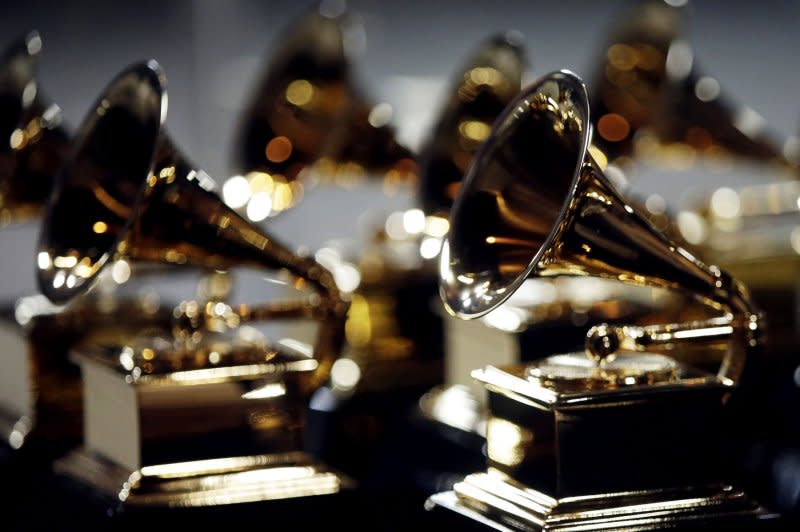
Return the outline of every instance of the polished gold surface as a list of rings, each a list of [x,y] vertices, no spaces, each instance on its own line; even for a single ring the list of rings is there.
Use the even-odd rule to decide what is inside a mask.
[[[159,302],[157,297],[150,295],[126,297],[95,293],[90,297],[78,298],[65,307],[54,306],[42,296],[28,296],[16,301],[14,315],[2,324],[17,338],[17,342],[4,341],[4,368],[2,377],[3,389],[0,402],[0,435],[6,438],[12,448],[21,448],[29,438],[34,436],[55,446],[78,442],[82,433],[82,395],[79,369],[68,361],[68,352],[70,348],[97,342],[118,342],[144,332],[164,334],[169,331],[172,320],[172,307]]]
[[[336,276],[341,287],[350,287],[351,305],[346,326],[346,342],[340,368],[352,363],[358,372],[354,383],[343,384],[334,379],[334,386],[339,392],[372,391],[399,388],[433,386],[442,382],[443,343],[441,317],[435,307],[437,274],[435,260],[449,227],[447,217],[452,200],[468,164],[483,140],[479,133],[488,131],[494,119],[519,91],[525,63],[522,37],[514,32],[493,35],[480,42],[457,69],[446,92],[447,96],[435,125],[420,152],[420,181],[417,200],[419,207],[390,213],[381,224],[368,228],[366,241],[356,256],[344,256],[334,248],[321,249],[317,255]]]
[[[350,481],[301,452],[264,455],[254,455],[144,467],[131,471],[83,449],[77,449],[55,464],[57,471],[78,478],[98,487],[110,497],[132,507],[199,507],[279,500],[289,498],[331,495],[353,487]]]
[[[727,485],[714,485],[692,488],[610,493],[599,496],[554,498],[515,482],[500,472],[491,471],[474,474],[455,484],[454,490],[433,495],[425,504],[430,509],[440,506],[464,515],[489,527],[500,530],[537,530],[582,531],[587,530],[638,531],[679,528],[687,526],[720,525],[719,518],[730,525],[746,523],[756,526],[757,522],[770,514],[745,493]]]
[[[396,141],[394,129],[391,124],[391,107],[383,102],[375,105],[368,102],[354,81],[352,51],[348,48],[363,31],[357,19],[347,12],[321,8],[309,12],[298,18],[277,37],[275,48],[241,115],[238,137],[235,147],[233,169],[238,174],[227,179],[222,189],[225,202],[252,221],[257,222],[278,214],[296,205],[308,189],[320,182],[333,182],[342,186],[353,186],[365,179],[383,179],[385,190],[390,191],[416,179],[416,166],[410,151]]]
[[[526,89],[507,109],[474,162],[452,214],[450,232],[442,248],[440,272],[440,293],[449,311],[464,319],[482,316],[503,302],[530,276],[573,275],[606,277],[630,284],[677,290],[720,312],[730,326],[729,349],[716,374],[722,383],[733,384],[740,376],[747,350],[758,343],[760,319],[743,286],[714,266],[708,266],[661,235],[618,194],[588,152],[590,137],[588,97],[584,85],[575,75],[564,71],[548,75]],[[679,343],[705,340],[708,335],[719,336],[718,321],[691,324],[694,334],[684,334]],[[612,345],[619,336],[607,334],[600,337],[610,355],[620,346]],[[601,354],[594,344],[589,346],[590,356]],[[638,337],[626,335],[634,344]]]
[[[6,49],[0,58],[0,226],[37,217],[40,213],[48,197],[54,177],[67,152],[68,136],[61,124],[61,109],[56,105],[48,103],[38,84],[36,71],[43,41],[35,30]]]
[[[344,341],[344,322],[349,305],[330,273],[312,257],[300,256],[235,213],[213,190],[213,181],[184,158],[163,131],[167,99],[164,73],[155,61],[129,66],[109,84],[80,128],[70,157],[60,172],[42,226],[37,257],[37,277],[41,291],[54,303],[73,303],[95,288],[102,273],[129,277],[131,265],[151,263],[198,266],[219,271],[241,266],[288,273],[288,284],[300,294],[294,299],[233,307],[224,301],[229,288],[226,277],[205,277],[207,301],[187,302],[171,310],[169,329],[121,338],[95,338],[72,349],[83,373],[86,421],[83,441],[93,456],[81,460],[100,463],[105,459],[133,473],[146,465],[162,467],[174,462],[185,462],[181,505],[196,505],[330,493],[339,490],[340,478],[312,471],[302,479],[282,485],[276,469],[226,475],[202,470],[205,458],[226,458],[237,452],[264,454],[300,449],[303,409],[310,394],[326,379]],[[318,323],[313,347],[291,340],[271,343],[245,324],[255,320],[308,319]],[[86,481],[109,480],[69,468],[74,458],[65,458],[61,467]],[[158,496],[142,499],[155,505],[174,504]],[[218,482],[231,485],[216,493],[205,489]],[[114,272],[121,263],[126,272]]]
[[[272,237],[257,229],[224,204],[213,190],[213,181],[203,172],[195,169],[174,147],[162,129],[166,114],[166,92],[164,75],[159,66],[152,61],[131,67],[119,75],[109,86],[85,121],[75,141],[77,148],[60,173],[43,225],[37,258],[38,281],[42,292],[55,303],[63,303],[89,289],[101,269],[116,258],[180,265],[187,264],[223,270],[237,265],[287,271],[292,275],[295,288],[308,293],[290,305],[298,315],[323,316],[314,355],[320,360],[320,380],[324,379],[343,341],[342,326],[348,304],[342,298],[331,275],[312,258],[299,256]],[[239,319],[252,319],[262,314],[248,307]]]
[[[590,154],[591,135],[588,95],[580,79],[566,70],[546,75],[526,88],[498,120],[470,169],[451,213],[451,227],[440,254],[440,294],[449,312],[462,319],[483,317],[505,308],[523,285],[541,277],[595,277],[628,285],[671,291],[696,302],[699,319],[675,322],[659,321],[657,310],[646,324],[599,323],[588,330],[584,352],[556,354],[530,362],[498,367],[488,365],[472,374],[488,391],[489,415],[486,420],[488,472],[471,475],[448,491],[429,498],[428,509],[442,507],[491,527],[512,530],[642,530],[693,523],[720,525],[733,519],[757,521],[768,513],[739,490],[718,483],[726,477],[718,457],[723,405],[742,375],[745,358],[763,341],[763,318],[742,285],[715,266],[706,266],[683,248],[665,238],[618,193]],[[699,361],[683,356],[699,348]]]
[[[511,31],[494,35],[480,43],[457,72],[451,83],[446,101],[419,155],[420,179],[418,198],[419,205],[426,214],[447,218],[461,182],[477,150],[488,135],[494,121],[520,90],[526,62],[523,39],[520,34]]]

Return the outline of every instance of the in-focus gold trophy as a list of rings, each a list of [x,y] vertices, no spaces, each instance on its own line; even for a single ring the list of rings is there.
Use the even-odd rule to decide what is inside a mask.
[[[303,414],[308,396],[324,380],[341,345],[348,303],[340,294],[330,274],[312,258],[298,255],[227,207],[213,190],[214,181],[183,158],[164,131],[167,97],[164,73],[155,61],[129,66],[108,85],[78,131],[70,156],[60,172],[42,225],[37,262],[39,288],[52,302],[63,305],[91,289],[102,271],[123,256],[130,263],[149,262],[226,269],[236,266],[288,272],[288,282],[299,292],[296,298],[233,308],[221,301],[176,307],[172,331],[88,343],[72,350],[72,357],[80,366],[84,380],[84,445],[56,462],[55,470],[107,497],[113,509],[135,514],[138,509],[224,507],[237,503],[275,502],[342,493],[350,481],[320,464],[302,451]],[[246,323],[274,319],[310,319],[319,323],[314,347],[290,340],[268,342]],[[291,516],[276,511],[276,522]]]
[[[577,75],[563,71],[549,74],[526,88],[501,116],[468,173],[452,211],[450,232],[441,251],[440,292],[449,311],[464,319],[480,317],[503,303],[528,277],[565,275],[606,277],[630,284],[675,290],[690,296],[707,317],[682,323],[596,325],[587,333],[584,352],[557,353],[528,364],[503,367],[486,366],[473,374],[488,390],[490,415],[487,425],[487,470],[464,477],[452,490],[431,496],[426,506],[444,518],[501,530],[647,530],[666,527],[752,525],[775,517],[731,483],[724,461],[725,404],[736,391],[748,356],[757,353],[764,333],[764,321],[742,285],[715,266],[707,266],[657,232],[612,186],[588,151],[592,133],[587,90]]]

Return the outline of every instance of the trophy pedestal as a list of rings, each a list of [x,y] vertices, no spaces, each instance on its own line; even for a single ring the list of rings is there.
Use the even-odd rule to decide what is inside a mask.
[[[154,304],[143,298],[101,300],[89,299],[62,309],[53,305],[41,295],[22,298],[14,305],[7,305],[0,310],[0,343],[3,347],[0,374],[0,437],[13,449],[36,447],[37,454],[60,454],[80,442],[83,428],[82,382],[80,369],[69,360],[69,350],[83,342],[113,340],[118,342],[145,330],[163,332],[169,329],[172,306]]]
[[[84,448],[78,448],[56,462],[55,471],[94,487],[102,494],[128,508],[199,507],[281,500],[290,498],[332,495],[353,488],[352,482],[327,468],[302,452],[293,452],[233,457],[146,466],[133,471]]]
[[[171,351],[156,338],[145,339],[146,346],[89,346],[73,351],[72,358],[80,365],[84,384],[84,445],[54,462],[54,473],[88,489],[96,500],[104,501],[110,513],[145,515],[170,508],[216,508],[336,495],[353,491],[353,482],[302,453],[302,441],[305,385],[318,367],[311,354],[295,349],[273,349],[257,343],[242,345],[226,337],[219,341],[209,341],[192,350]]]
[[[453,519],[500,530],[643,530],[705,526],[735,526],[754,530],[758,524],[772,523],[778,518],[729,482],[724,468],[721,413],[731,388],[700,372],[678,364],[675,376],[656,383],[595,386],[590,382],[578,379],[559,381],[533,377],[530,366],[519,365],[502,368],[489,366],[472,374],[487,388],[490,414],[487,424],[488,470],[467,476],[450,490],[430,496],[425,506],[446,521]]]
[[[774,525],[778,516],[767,511],[743,492],[727,485],[612,493],[555,499],[544,493],[519,484],[496,470],[469,475],[452,490],[435,494],[425,503],[428,509],[446,510],[458,514],[459,518],[472,521],[485,527],[500,530],[556,530],[560,531],[690,529],[705,527],[724,527],[728,530],[762,529],[758,525]]]
[[[54,316],[46,314],[31,317],[26,328],[15,319],[13,305],[6,305],[0,313],[0,343],[3,347],[0,375],[0,437],[7,446],[15,450],[30,446],[31,438],[37,434],[39,446],[56,454],[79,441],[82,419],[80,371],[68,361],[66,342],[70,340],[70,332],[55,330]]]

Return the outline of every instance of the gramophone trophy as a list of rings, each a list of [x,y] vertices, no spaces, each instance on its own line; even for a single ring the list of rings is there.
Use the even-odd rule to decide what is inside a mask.
[[[36,73],[42,42],[37,32],[32,32],[7,48],[0,61],[0,151],[0,227],[34,220],[38,217],[46,201],[59,165],[67,153],[68,136],[61,124],[61,113],[59,107],[48,103],[37,82]],[[71,368],[65,372],[63,382],[55,389],[43,384],[60,370],[56,357],[39,357],[60,342],[42,338],[41,332],[35,336],[42,340],[35,343],[26,328],[37,327],[36,309],[32,308],[35,302],[29,300],[26,305],[9,301],[3,304],[0,313],[0,337],[4,346],[2,368],[0,372],[0,436],[4,444],[14,449],[21,449],[34,426],[39,425],[51,440],[61,434],[76,437],[80,426],[79,408],[71,398],[79,388],[77,372]],[[73,330],[71,336],[79,333]]]
[[[795,141],[790,142],[768,128],[764,120],[755,110],[734,102],[721,88],[719,82],[699,69],[692,48],[685,35],[686,2],[678,3],[661,0],[640,0],[619,14],[611,30],[592,84],[593,123],[596,133],[594,141],[604,156],[624,168],[646,163],[685,171],[703,159],[712,168],[726,167],[731,159],[736,159],[738,164],[747,161],[759,164],[773,167],[773,174],[788,177],[797,172],[799,160]]]
[[[333,271],[348,262],[356,267],[358,282],[352,291],[343,356],[337,363],[329,384],[318,392],[311,411],[324,431],[315,442],[324,457],[374,486],[370,493],[380,507],[390,506],[404,524],[418,518],[424,497],[436,490],[431,486],[419,487],[420,481],[434,485],[433,471],[447,468],[443,460],[429,468],[407,460],[421,455],[398,441],[398,435],[421,395],[443,381],[443,325],[436,298],[437,276],[434,260],[448,227],[447,214],[462,173],[496,117],[520,89],[525,60],[521,36],[515,32],[493,35],[481,41],[456,69],[438,119],[419,155],[420,179],[416,208],[393,212],[368,229],[365,241],[359,243],[352,257],[333,248],[328,250]],[[399,498],[414,501],[414,506],[397,511]]]
[[[800,449],[800,435],[793,427],[797,401],[793,376],[797,366],[798,265],[796,219],[798,211],[798,139],[773,131],[757,111],[735,103],[716,79],[700,71],[684,30],[687,7],[678,7],[662,1],[641,1],[622,15],[606,45],[593,92],[595,140],[608,154],[610,159],[637,170],[633,174],[646,174],[649,167],[694,174],[701,185],[684,195],[669,224],[662,225],[703,260],[717,265],[747,285],[753,299],[769,318],[769,332],[757,367],[758,375],[750,381],[747,401],[741,401],[739,440],[743,441],[742,457],[737,461],[747,479],[748,491],[773,507],[797,511],[796,487],[780,461]],[[664,201],[655,196],[652,204],[663,208]]]
[[[286,211],[302,200],[305,192],[323,182],[350,187],[365,179],[381,178],[388,189],[415,180],[415,165],[408,149],[397,143],[390,121],[391,113],[386,104],[370,105],[354,80],[352,52],[347,46],[354,41],[353,35],[361,31],[355,18],[343,11],[334,13],[329,9],[319,8],[303,14],[278,36],[268,62],[250,94],[249,101],[243,108],[232,158],[232,169],[237,174],[226,180],[222,195],[228,204],[252,221],[258,222]]]
[[[68,359],[68,348],[81,342],[123,337],[145,328],[169,330],[173,308],[163,305],[152,293],[119,295],[111,288],[127,282],[130,266],[122,261],[110,267],[92,294],[79,298],[65,306],[54,305],[40,295],[23,296],[3,306],[0,330],[5,347],[0,376],[0,426],[3,438],[11,449],[29,449],[24,458],[18,455],[12,459],[30,477],[30,466],[47,462],[46,457],[53,457],[80,441],[82,426],[82,406],[80,372]],[[47,103],[35,77],[42,41],[38,33],[32,32],[6,52],[0,74],[0,91],[3,103],[2,116],[9,142],[3,145],[10,149],[0,152],[0,196],[1,224],[36,221],[46,205],[56,174],[68,151],[69,136],[62,125],[59,106]],[[125,321],[118,320],[120,315],[128,316]]]
[[[92,287],[100,273],[120,257],[132,263],[149,262],[227,269],[236,266],[285,271],[299,295],[292,299],[234,308],[219,301],[209,305],[182,305],[174,310],[173,332],[88,343],[72,349],[72,358],[80,365],[84,384],[85,425],[83,446],[55,462],[56,473],[90,488],[120,514],[135,515],[142,509],[229,507],[236,503],[274,502],[341,494],[350,486],[349,480],[319,464],[302,451],[302,415],[308,395],[324,380],[343,340],[343,325],[348,306],[329,273],[312,258],[297,255],[232,211],[212,190],[214,181],[193,166],[175,149],[164,130],[167,103],[164,73],[154,60],[126,68],[108,85],[77,133],[71,154],[59,173],[40,234],[37,268],[40,290],[55,304],[70,302]],[[256,320],[309,319],[319,322],[314,348],[291,340],[268,342],[246,325]]]
[[[557,353],[527,364],[502,367],[486,366],[472,374],[487,388],[490,417],[487,424],[487,471],[469,475],[450,490],[431,496],[426,506],[446,520],[459,519],[474,526],[506,530],[643,530],[697,526],[756,526],[775,517],[730,482],[723,458],[726,402],[737,391],[747,356],[758,352],[765,322],[743,286],[718,268],[706,265],[663,237],[617,193],[588,152],[591,134],[588,95],[582,81],[567,70],[549,74],[525,89],[500,117],[469,171],[452,211],[450,232],[441,251],[440,292],[448,310],[464,320],[484,316],[510,297],[530,277],[566,275],[603,277],[638,286],[651,286],[685,293],[707,312],[707,317],[683,323],[601,324],[587,332],[584,352]]]

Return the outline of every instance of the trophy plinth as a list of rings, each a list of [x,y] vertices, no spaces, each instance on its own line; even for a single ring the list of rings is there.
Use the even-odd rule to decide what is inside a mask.
[[[68,353],[71,346],[87,341],[109,339],[123,339],[146,329],[164,331],[169,328],[171,308],[143,298],[113,298],[106,300],[87,300],[63,309],[49,303],[41,296],[24,297],[0,313],[0,341],[4,347],[2,370],[0,374],[0,436],[11,449],[30,448],[32,439],[37,441],[37,449],[59,453],[80,441],[82,430],[82,393],[79,369],[69,361]],[[120,315],[128,316],[125,321],[118,320]]]
[[[92,486],[124,507],[201,507],[336,494],[351,487],[351,481],[319,464],[302,451],[303,404],[301,389],[319,365],[310,354],[291,348],[270,349],[258,344],[247,345],[227,337],[215,342],[204,338],[203,345],[185,351],[171,350],[157,340],[146,342],[149,347],[117,346],[89,346],[73,351],[73,359],[80,365],[84,383],[85,444],[54,464],[55,471]]]
[[[519,365],[500,368],[489,366],[472,374],[487,389],[490,415],[487,425],[487,471],[469,475],[451,490],[430,497],[427,507],[445,509],[502,530],[614,530],[622,528],[640,530],[673,527],[720,524],[729,521],[752,523],[774,517],[744,492],[728,484],[720,458],[723,404],[731,389],[710,376],[658,354],[644,364],[638,354],[625,377],[618,379],[618,374],[589,377],[587,367],[576,362],[587,357],[579,353],[552,357],[534,365]],[[567,365],[561,357],[572,358]]]

